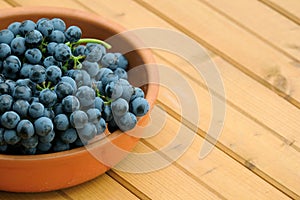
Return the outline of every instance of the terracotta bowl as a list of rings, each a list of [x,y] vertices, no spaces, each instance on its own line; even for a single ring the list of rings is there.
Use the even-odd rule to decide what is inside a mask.
[[[84,147],[74,149],[62,152],[39,155],[26,156],[20,155],[0,155],[0,190],[16,192],[40,192],[56,190],[69,187],[74,186],[92,179],[102,174],[120,161],[131,151],[140,138],[131,135],[138,134],[141,129],[131,131],[133,134],[125,134],[117,131],[109,135],[103,139],[92,143]],[[0,28],[4,29],[11,23],[15,21],[22,21],[28,19],[35,21],[42,17],[49,18],[57,17],[63,19],[67,25],[77,25],[83,30],[83,37],[90,37],[104,40],[112,36],[125,30],[123,27],[109,20],[99,16],[76,10],[48,7],[36,7],[26,8],[21,8],[6,9],[0,11]],[[139,77],[150,82],[142,87],[150,104],[152,108],[158,92],[158,88],[156,84],[151,84],[158,78],[157,69],[152,66],[139,71]],[[128,59],[130,69],[140,65],[154,63],[153,57],[150,50],[144,49],[142,50],[135,50],[125,55]],[[139,43],[137,38],[133,37],[122,37],[117,40],[112,41],[113,51],[118,52],[119,48],[123,50],[127,48],[131,49],[135,49]],[[138,124],[141,127],[147,123],[147,116],[139,119]]]

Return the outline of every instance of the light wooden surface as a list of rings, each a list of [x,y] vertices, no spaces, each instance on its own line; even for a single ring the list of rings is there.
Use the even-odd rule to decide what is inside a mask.
[[[153,172],[138,174],[124,172],[113,169],[92,181],[64,190],[34,194],[19,194],[0,192],[0,200],[13,199],[20,200],[35,199],[165,199],[300,199],[300,56],[300,0],[230,0],[226,1],[218,0],[165,0],[161,1],[149,0],[115,0],[111,1],[99,0],[0,0],[0,8],[46,5],[78,9],[98,14],[114,20],[129,29],[145,27],[161,27],[182,32],[196,41],[206,49],[220,72],[224,83],[227,107],[223,130],[214,150],[204,159],[199,159],[199,152],[209,128],[212,110],[212,105],[207,86],[201,76],[197,76],[193,67],[183,59],[163,51],[155,50],[154,54],[158,63],[172,67],[189,83],[194,92],[199,107],[200,123],[196,124],[180,118],[181,108],[174,95],[167,88],[161,87],[157,103],[155,118],[159,119],[165,116],[166,123],[157,135],[140,141],[134,152],[157,151],[170,142],[181,127],[186,134],[195,134],[192,144],[180,158],[165,168]],[[169,83],[180,87],[180,82],[169,76]],[[203,58],[201,65],[206,66],[208,61]],[[184,98],[184,92],[175,95]]]

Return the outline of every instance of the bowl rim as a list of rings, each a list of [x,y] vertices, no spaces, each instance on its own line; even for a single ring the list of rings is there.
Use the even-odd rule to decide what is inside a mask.
[[[108,27],[109,29],[117,34],[127,30],[127,29],[114,21],[110,19],[99,14],[89,13],[89,12],[76,9],[62,7],[50,6],[25,6],[23,7],[17,7],[2,9],[0,9],[0,17],[5,16],[27,15],[33,13],[41,15],[45,14],[46,15],[57,14],[63,12],[73,18],[79,19],[86,18],[94,23],[104,25],[108,23],[113,25]],[[81,154],[90,153],[90,150],[86,149],[93,149],[98,147],[103,144],[104,139],[100,139],[85,146],[80,147],[69,150],[44,154],[30,155],[16,155],[0,154],[0,160],[22,161],[39,160],[45,160],[57,158],[62,158],[76,155]],[[147,92],[144,97],[149,101],[150,109],[152,109],[158,95],[158,87],[157,82],[150,82],[147,86]],[[155,60],[151,49],[144,48],[146,49],[137,49],[143,61],[147,64],[155,64]],[[149,80],[158,80],[158,70],[155,66],[151,66],[151,70],[147,70]],[[118,130],[105,136],[107,142],[111,141],[119,136],[124,133]],[[146,116],[138,119],[138,124],[146,120]],[[136,43],[131,43],[134,45]]]

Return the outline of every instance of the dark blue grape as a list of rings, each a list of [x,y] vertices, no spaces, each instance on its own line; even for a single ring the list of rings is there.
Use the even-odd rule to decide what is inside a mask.
[[[15,79],[17,76],[17,74],[21,67],[21,63],[18,57],[16,56],[11,55],[4,60],[3,65],[3,69],[2,73],[6,78]]]
[[[98,97],[96,97],[94,103],[94,107],[97,108],[101,113],[103,111],[104,107],[104,102],[102,98]]]
[[[55,48],[57,45],[57,43],[55,42],[50,42],[49,44],[48,42],[47,49],[47,54],[51,56],[55,55],[54,54]]]
[[[35,133],[40,136],[46,136],[52,132],[54,127],[53,126],[52,120],[46,117],[42,117],[38,118],[38,119],[34,121]]]
[[[118,76],[113,73],[109,73],[102,77],[101,81],[102,83],[104,88],[107,87],[105,86],[111,82],[115,82],[119,80]]]
[[[20,78],[29,78],[31,70],[33,66],[32,64],[27,63],[23,63],[23,64],[19,72]]]
[[[0,95],[5,94],[11,94],[10,88],[8,84],[4,82],[0,83]]]
[[[37,150],[37,148],[35,147],[33,148],[23,148],[22,150],[22,154],[27,155],[32,155],[36,154]]]
[[[69,144],[74,143],[77,139],[78,138],[76,130],[73,128],[69,128],[71,129],[68,129],[60,134],[60,139],[65,143]]]
[[[28,112],[29,116],[35,119],[36,119],[43,116],[44,112],[44,105],[38,102],[32,102],[28,109]]]
[[[64,21],[62,19],[58,18],[54,18],[50,20],[53,25],[53,26],[55,30],[59,30],[63,32],[66,30],[66,25]]]
[[[46,108],[45,107],[43,116],[51,119],[52,121],[54,119],[55,115],[55,114],[52,108]]]
[[[19,33],[19,28],[21,24],[21,22],[14,22],[12,23],[8,26],[8,28],[9,30],[14,33],[14,34],[16,37]]]
[[[26,38],[21,37],[17,37],[13,39],[10,44],[12,54],[19,56],[24,54],[26,50],[25,39]]]
[[[128,112],[119,118],[115,118],[116,123],[120,129],[120,130],[124,131],[128,131],[132,129],[136,126],[137,120],[136,116],[132,113]]]
[[[42,43],[43,39],[43,37],[42,33],[37,30],[32,30],[28,32],[27,32],[25,36],[25,42],[27,46],[33,48],[33,47],[37,47]]]
[[[86,111],[88,117],[88,121],[95,124],[99,122],[101,118],[101,113],[99,109],[95,108],[92,108]]]
[[[58,44],[55,48],[54,55],[53,55],[56,60],[59,61],[64,62],[69,60],[71,56],[71,50],[69,46],[65,44],[62,43]]]
[[[79,110],[75,111],[70,115],[70,122],[72,126],[73,127],[77,129],[83,128],[88,122],[88,118],[87,114],[83,111]]]
[[[94,62],[90,62],[86,60],[82,62],[82,69],[86,71],[89,75],[90,77],[94,77],[98,74],[99,70],[99,68],[98,63]]]
[[[90,62],[96,62],[100,61],[104,53],[103,50],[103,46],[99,44],[95,44],[91,45],[91,43],[88,43],[86,46],[84,53],[86,56],[86,60]]]
[[[96,126],[92,123],[86,123],[83,128],[77,129],[76,128],[79,137],[80,137],[81,141],[82,140],[88,141],[94,138],[97,134],[97,130]]]
[[[51,149],[52,145],[53,144],[49,142],[47,143],[40,143],[42,142],[38,143],[37,148],[37,150],[43,153],[49,151]]]
[[[26,20],[22,22],[19,27],[19,33],[23,36],[30,31],[34,30],[36,26],[36,24],[31,20]]]
[[[43,136],[39,136],[39,139],[40,143],[49,143],[53,141],[55,137],[55,135],[56,135],[54,130],[50,131],[47,135]]]
[[[77,87],[86,86],[91,86],[91,79],[88,73],[84,70],[68,70],[67,75],[68,76],[69,76],[75,80]]]
[[[44,37],[46,37],[50,35],[54,29],[54,27],[51,21],[47,19],[42,20],[39,24],[37,21],[37,30],[38,30],[42,33]]]
[[[2,144],[4,145],[0,145],[0,152],[5,153],[7,151],[8,147],[8,145],[6,144]]]
[[[4,133],[4,139],[7,144],[14,145],[18,143],[21,139],[17,134],[15,130],[5,130]]]
[[[139,97],[144,98],[145,97],[144,92],[141,88],[137,87],[135,87],[134,90],[134,92],[131,97],[130,100],[131,101],[136,98]]]
[[[76,42],[81,38],[82,34],[82,33],[81,29],[77,26],[70,26],[70,28],[69,26],[65,32],[65,36],[67,40],[67,41],[72,42]]]
[[[20,121],[17,126],[16,131],[17,131],[17,135],[22,138],[25,139],[32,137],[34,134],[35,133],[33,124],[28,120],[26,119],[24,119]]]
[[[79,110],[80,106],[80,103],[77,97],[72,95],[70,95],[66,96],[62,101],[62,104],[64,112],[69,113],[71,113],[77,110]]]
[[[74,91],[73,87],[67,82],[63,82],[61,81],[55,86],[54,91],[56,92],[58,99],[62,99],[67,96],[69,95],[73,95]]]
[[[104,133],[106,129],[106,123],[104,119],[102,118],[101,118],[98,123],[95,124],[97,131],[97,135]]]
[[[55,114],[55,115],[62,114],[64,113],[62,103],[56,103],[53,108],[53,110]]]
[[[112,70],[108,68],[103,67],[101,68],[100,69],[98,73],[95,78],[95,80],[100,81],[102,78],[108,74],[113,73],[113,71]]]
[[[39,95],[39,100],[44,106],[44,107],[48,108],[52,107],[56,104],[57,100],[57,96],[55,92],[47,88],[47,89],[42,90]]]
[[[0,146],[7,144],[6,143],[4,139],[4,133],[5,129],[4,128],[0,128]]]
[[[70,149],[70,145],[65,143],[62,141],[58,139],[57,139],[53,145],[53,151],[56,152],[65,151]]]
[[[46,71],[45,67],[44,67],[41,65],[35,65],[33,66],[32,66],[29,76],[30,80],[34,81],[32,82],[40,83],[44,82],[46,79]]]
[[[25,148],[30,149],[37,147],[38,143],[38,138],[35,134],[34,136],[24,139],[22,139],[21,143]]]
[[[59,114],[57,115],[56,115],[53,121],[54,126],[56,130],[63,131],[67,130],[69,127],[69,122],[68,117],[64,114]]]
[[[113,116],[112,111],[110,105],[105,105],[104,103],[104,108],[102,112],[102,117],[103,117],[105,121],[109,121],[113,119]]]
[[[6,82],[5,83],[9,85],[11,93],[13,91],[16,85],[16,82],[12,80],[8,79],[4,81]]]
[[[14,129],[17,125],[19,123],[20,119],[19,115],[16,112],[12,111],[8,111],[4,113],[1,117],[1,125],[6,128],[9,129]]]
[[[126,70],[128,65],[128,61],[125,56],[120,53],[115,53],[115,55],[117,58],[117,66],[118,68],[122,68],[122,69]]]
[[[52,32],[48,37],[48,39],[50,42],[63,43],[64,43],[66,39],[64,33],[62,31],[58,30],[55,30],[53,31]]]
[[[47,66],[46,73],[46,79],[54,84],[56,84],[60,81],[62,76],[62,72],[60,68],[57,66],[53,65],[48,67]]]
[[[75,80],[68,76],[63,76],[62,78],[61,76],[61,81],[64,82],[65,82],[69,83],[72,87],[74,91],[77,91],[77,86]]]
[[[128,112],[129,108],[128,102],[125,99],[119,98],[118,99],[112,102],[111,104],[111,108],[113,115],[113,116],[117,117],[122,116]]]
[[[39,49],[35,48],[31,49],[27,49],[25,52],[25,57],[31,65],[32,64],[36,64],[40,63],[40,62],[42,58],[42,53]]]
[[[32,93],[34,93],[36,89],[37,84],[29,79],[30,78],[27,78],[23,79],[18,79],[16,82],[16,86],[26,86],[31,89]]]
[[[77,97],[80,103],[80,106],[83,107],[87,107],[93,104],[94,104],[95,96],[95,91],[90,87],[86,86],[82,86],[80,87],[79,87],[76,93],[76,97]]]
[[[8,29],[4,29],[0,31],[0,43],[10,44],[11,42],[14,38],[15,37],[13,32]]]
[[[4,59],[10,55],[11,55],[11,49],[9,45],[5,43],[0,43],[0,59]]]
[[[28,110],[30,105],[28,101],[24,100],[18,100],[14,102],[12,108],[13,106],[13,111],[14,111],[22,118],[23,118],[27,117],[28,113]]]
[[[122,98],[129,102],[134,92],[134,88],[127,80],[123,79],[119,79],[118,81],[118,85],[119,83],[123,88],[123,92],[121,96],[121,98]]]
[[[54,66],[52,65],[60,67],[62,66],[62,63],[58,61],[52,56],[49,56],[45,58],[43,62],[43,65],[47,68],[50,66]]]
[[[106,96],[112,100],[114,100],[118,98],[122,95],[123,91],[123,88],[121,84],[117,84],[120,82],[113,82],[115,81],[108,83],[105,88],[105,92]]]
[[[10,110],[12,106],[13,102],[13,98],[10,95],[6,94],[2,94],[0,97],[0,113],[3,113]]]
[[[29,101],[32,95],[31,89],[27,86],[23,85],[17,85],[14,90],[12,94],[12,95],[14,98],[15,99],[21,99]]]
[[[148,111],[150,106],[149,105],[149,104],[147,100],[141,97],[138,97],[134,99],[130,102],[130,111],[135,115],[138,117],[144,116]]]
[[[119,128],[114,119],[111,119],[111,120],[107,122],[107,128],[110,133],[112,133],[118,130]]]
[[[123,79],[127,80],[128,79],[128,75],[126,71],[125,70],[121,68],[118,68],[114,70],[114,74],[116,74],[117,75],[119,79]]]
[[[86,46],[84,45],[79,45],[74,49],[73,54],[75,56],[85,55],[84,54]]]
[[[104,55],[101,60],[101,65],[104,67],[112,69],[110,70],[114,70],[118,67],[117,63],[117,59],[118,59],[116,55],[113,53],[108,53]]]

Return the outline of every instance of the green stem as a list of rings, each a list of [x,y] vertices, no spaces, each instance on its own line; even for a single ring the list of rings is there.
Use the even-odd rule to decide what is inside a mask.
[[[102,44],[105,48],[109,49],[113,47],[109,44],[101,40],[92,38],[83,38],[74,43],[67,42],[66,44],[67,44],[68,46],[73,45],[71,46],[76,45],[87,43],[93,43]]]

